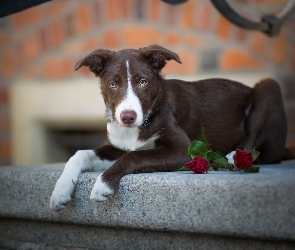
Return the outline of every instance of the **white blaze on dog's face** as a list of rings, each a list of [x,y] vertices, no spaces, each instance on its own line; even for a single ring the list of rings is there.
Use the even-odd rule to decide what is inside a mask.
[[[127,87],[125,95],[122,99],[118,106],[115,109],[115,119],[118,124],[122,126],[132,127],[133,126],[141,126],[143,122],[143,114],[142,103],[141,103],[139,98],[135,92],[134,91],[132,84],[132,76],[129,64],[129,60],[127,60],[126,63],[127,83]]]
[[[107,113],[109,121],[117,123],[120,126],[129,128],[134,127],[139,127],[143,125],[145,120],[151,112],[153,101],[156,97],[159,90],[159,84],[157,74],[151,69],[147,63],[138,57],[138,54],[134,53],[129,53],[127,58],[124,52],[119,51],[115,53],[118,55],[108,62],[109,66],[101,78],[101,88],[107,108]]]

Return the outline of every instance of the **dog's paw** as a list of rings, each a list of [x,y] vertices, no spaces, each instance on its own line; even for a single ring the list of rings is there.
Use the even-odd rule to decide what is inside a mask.
[[[103,174],[100,174],[97,179],[93,188],[90,195],[90,199],[94,201],[103,201],[107,200],[107,196],[108,196],[114,193],[114,190],[110,188],[108,184],[104,181],[103,180],[101,176]]]
[[[67,204],[71,201],[71,198],[74,191],[75,185],[77,181],[72,179],[70,181],[66,181],[61,178],[60,178],[56,184],[55,188],[52,194],[50,201],[50,209],[54,211],[60,211],[65,209]]]
[[[230,152],[230,153],[226,155],[227,160],[228,158],[228,163],[233,164],[234,164],[234,161],[233,156],[235,155],[236,151],[234,151]]]

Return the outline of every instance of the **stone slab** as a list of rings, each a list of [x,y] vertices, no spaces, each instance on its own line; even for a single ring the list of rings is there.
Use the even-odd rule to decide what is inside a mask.
[[[72,249],[70,250],[91,249],[130,250],[134,249],[138,250],[142,249],[171,250],[201,249],[220,250],[246,250],[251,249],[272,250],[283,249],[287,250],[295,249],[295,242],[266,240],[233,237],[194,233],[144,230],[140,230],[128,228],[121,228],[103,227],[84,225],[75,225],[64,223],[40,222],[37,221],[0,219],[1,226],[0,229],[0,249],[41,250],[39,249],[57,250]]]
[[[260,173],[256,174],[221,171],[200,175],[196,175],[189,171],[183,172],[155,173],[124,176],[117,191],[107,202],[95,203],[89,200],[90,192],[99,173],[82,173],[76,187],[73,201],[69,203],[67,209],[61,212],[50,212],[49,207],[50,195],[63,168],[64,164],[20,167],[0,167],[0,218],[16,220],[35,220],[43,223],[52,222],[100,227],[134,229],[139,230],[189,233],[206,235],[247,238],[280,241],[295,241],[295,161],[288,161],[278,164],[261,166]],[[0,228],[4,224],[0,222]]]

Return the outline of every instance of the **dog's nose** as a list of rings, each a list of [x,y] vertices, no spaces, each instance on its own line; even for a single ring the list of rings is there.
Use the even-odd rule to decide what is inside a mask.
[[[128,110],[121,112],[120,117],[121,120],[124,124],[129,125],[133,124],[135,121],[137,117],[137,115],[134,111]]]

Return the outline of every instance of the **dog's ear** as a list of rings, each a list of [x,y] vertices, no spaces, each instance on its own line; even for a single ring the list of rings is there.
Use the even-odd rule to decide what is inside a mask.
[[[153,68],[159,72],[163,69],[166,64],[166,61],[173,60],[181,64],[181,62],[179,56],[175,53],[158,45],[150,45],[150,46],[142,48],[139,49],[140,55],[140,57],[145,58],[152,67]]]
[[[79,69],[80,67],[85,66],[89,67],[89,70],[94,73],[96,77],[101,77],[104,70],[106,64],[110,59],[112,56],[113,52],[105,49],[99,49],[94,51],[81,60],[77,62],[74,69],[75,69],[75,71]]]

